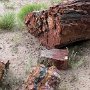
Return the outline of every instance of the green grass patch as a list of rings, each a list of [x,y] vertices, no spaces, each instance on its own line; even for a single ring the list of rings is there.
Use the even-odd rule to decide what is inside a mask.
[[[9,30],[10,30],[14,27],[15,21],[15,16],[13,12],[9,12],[7,13],[3,14],[5,15],[0,16],[0,29]]]
[[[23,22],[19,19],[16,17],[16,27],[14,27],[18,30],[22,30],[21,31],[26,29],[26,27],[24,23],[25,22]]]
[[[24,21],[25,16],[29,13],[33,11],[38,11],[44,9],[48,8],[47,7],[47,4],[41,3],[37,4],[35,3],[31,3],[33,4],[29,4],[22,7],[17,16],[18,16],[18,18],[22,21]]]

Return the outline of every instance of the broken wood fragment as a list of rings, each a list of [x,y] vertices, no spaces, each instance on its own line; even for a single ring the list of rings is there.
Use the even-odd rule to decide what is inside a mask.
[[[39,65],[37,66],[36,66],[30,74],[27,81],[25,85],[25,89],[23,90],[57,90],[58,86],[60,82],[60,76],[57,71],[59,70],[55,69],[57,68],[53,66],[48,68],[47,68],[43,65]]]
[[[9,68],[9,63],[10,65],[9,61],[5,64],[2,62],[0,62],[0,82],[3,78],[3,77],[5,70]]]
[[[50,63],[52,62],[59,70],[62,69],[67,69],[68,67],[68,55],[69,53],[67,49],[52,49],[48,50],[41,50],[41,54],[40,57],[44,57],[48,59],[46,62],[47,63],[51,64]]]

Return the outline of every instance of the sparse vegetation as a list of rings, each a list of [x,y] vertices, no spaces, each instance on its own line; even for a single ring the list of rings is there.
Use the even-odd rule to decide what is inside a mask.
[[[5,2],[9,2],[11,0],[0,0],[0,1]]]
[[[16,29],[19,30],[25,30],[26,27],[25,26],[24,21],[23,23],[20,19],[19,20],[17,16],[16,19]]]
[[[9,9],[14,10],[15,9],[14,4],[15,3],[5,2],[4,1],[4,5],[6,9]]]
[[[50,0],[51,4],[56,4],[61,2],[61,0]]]
[[[25,16],[29,13],[33,11],[38,11],[44,9],[48,8],[47,7],[47,5],[43,3],[38,3],[40,4],[32,3],[34,4],[30,4],[26,5],[23,7],[21,9],[17,16],[18,16],[18,17],[22,22],[24,20]]]
[[[5,15],[0,16],[0,27],[1,29],[10,30],[14,27],[15,21],[15,16],[13,12],[9,12],[7,13],[3,14]]]
[[[69,53],[70,51],[69,58],[69,66],[73,69],[77,68],[83,64],[84,62],[84,58],[82,57],[80,47],[76,46],[71,47],[73,48],[69,48]]]

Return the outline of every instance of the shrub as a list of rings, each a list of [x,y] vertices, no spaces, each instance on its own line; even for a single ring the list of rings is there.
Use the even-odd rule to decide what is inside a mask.
[[[47,7],[47,5],[43,3],[38,3],[40,4],[32,3],[34,4],[30,4],[26,5],[23,7],[21,9],[17,16],[18,16],[18,18],[22,21],[23,21],[25,17],[29,12],[43,10],[41,9],[46,9]]]
[[[0,17],[0,27],[1,29],[10,30],[14,27],[15,22],[15,18],[14,15],[15,17],[14,13],[9,12],[7,13],[6,13]]]

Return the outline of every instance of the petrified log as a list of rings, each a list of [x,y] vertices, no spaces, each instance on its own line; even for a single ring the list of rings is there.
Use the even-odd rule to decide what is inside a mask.
[[[25,23],[28,28],[28,31],[33,35],[38,38],[43,45],[47,47],[52,48],[56,46],[60,46],[61,47],[74,42],[83,40],[90,39],[90,0],[75,0],[77,1],[73,0],[75,1],[65,3],[61,3],[55,6],[51,7],[47,10],[38,12],[32,12],[27,15],[25,19]]]

